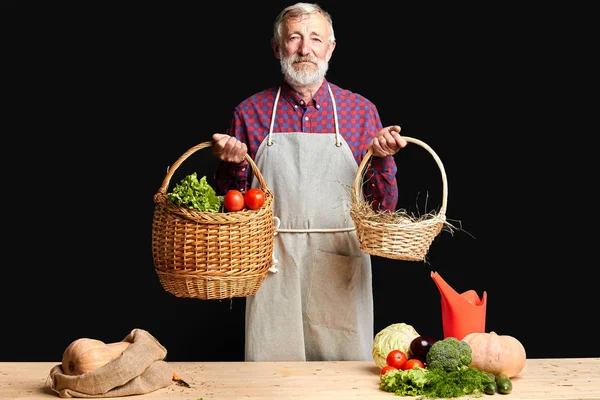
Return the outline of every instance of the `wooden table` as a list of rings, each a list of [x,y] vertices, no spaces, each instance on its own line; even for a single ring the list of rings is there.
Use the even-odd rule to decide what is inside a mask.
[[[148,394],[118,399],[183,399],[196,400],[269,399],[276,400],[295,399],[299,400],[322,399],[359,399],[363,400],[382,399],[392,400],[402,398],[392,393],[382,392],[378,387],[379,382],[378,369],[373,362],[170,362],[176,374],[189,383],[192,388],[185,388],[175,384]],[[512,379],[513,387],[511,394],[506,395],[494,394],[496,400],[518,400],[533,399],[556,400],[562,399],[581,400],[600,400],[600,358],[572,358],[568,359],[528,359],[522,373]],[[46,387],[46,381],[52,367],[58,364],[53,362],[0,362],[0,399],[58,399],[58,395]],[[470,399],[466,396],[460,399]]]

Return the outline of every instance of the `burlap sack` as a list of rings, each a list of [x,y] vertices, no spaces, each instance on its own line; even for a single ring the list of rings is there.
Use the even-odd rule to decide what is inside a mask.
[[[70,398],[74,397],[91,398],[116,397],[145,394],[167,386],[173,383],[174,370],[164,361],[167,351],[151,334],[144,330],[134,329],[123,341],[133,343],[123,352],[121,356],[98,369],[78,376],[64,375],[61,364],[54,366],[50,372],[48,386],[62,398]]]

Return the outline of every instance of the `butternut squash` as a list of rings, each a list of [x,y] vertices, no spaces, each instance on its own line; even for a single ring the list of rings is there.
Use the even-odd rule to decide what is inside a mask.
[[[93,371],[107,364],[111,361],[119,357],[132,344],[129,342],[117,342],[107,344],[99,340],[87,338],[81,338],[74,341],[65,349],[62,359],[62,368],[64,373],[68,375],[79,375]]]
[[[462,340],[470,345],[472,352],[472,361],[469,366],[495,375],[504,374],[509,378],[516,376],[523,370],[526,360],[526,352],[524,347],[520,341],[513,337],[508,335],[498,335],[493,331],[489,333],[475,332],[466,335]]]

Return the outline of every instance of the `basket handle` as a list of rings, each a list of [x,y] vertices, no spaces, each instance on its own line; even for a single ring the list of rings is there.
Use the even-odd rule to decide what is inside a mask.
[[[212,147],[215,141],[211,140],[211,141],[202,142],[194,146],[181,155],[171,166],[168,170],[166,175],[159,190],[159,193],[166,194],[171,179],[178,167],[190,156],[197,151],[208,147]],[[248,153],[246,153],[245,158],[247,160],[253,171],[254,175],[258,180],[262,189],[265,191],[269,191],[266,182],[263,177],[258,168]]]
[[[403,136],[404,139],[409,143],[417,144],[427,150],[432,155],[438,166],[441,172],[443,188],[442,197],[442,204],[438,214],[445,215],[447,204],[448,186],[446,173],[440,158],[431,147],[422,141],[411,137]],[[363,171],[372,155],[372,147],[370,147],[361,162],[354,180],[353,188],[357,199],[361,199],[361,187],[362,189],[361,180]]]

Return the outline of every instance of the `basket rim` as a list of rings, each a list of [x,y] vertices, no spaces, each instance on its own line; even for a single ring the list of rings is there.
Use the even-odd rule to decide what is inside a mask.
[[[185,152],[169,167],[166,175],[157,193],[162,193],[166,195],[170,181],[178,167],[189,157],[196,152],[202,149],[209,148],[213,146],[215,142],[213,139],[209,141],[202,142],[192,147]],[[265,180],[257,166],[248,153],[246,153],[245,158],[248,162],[263,191],[270,191]]]
[[[426,226],[433,226],[446,223],[446,218],[445,214],[438,213],[436,214],[431,214],[428,218],[416,221],[407,221],[400,224],[399,223],[385,222],[374,221],[370,219],[354,214],[351,216],[356,220],[360,222],[364,228],[367,224],[371,230],[379,230],[388,228],[392,228],[395,230],[407,230],[420,229]]]
[[[261,218],[268,213],[272,213],[272,204],[274,200],[272,192],[267,189],[262,189],[265,193],[265,203],[261,208],[253,210],[247,209],[235,212],[216,213],[208,211],[201,211],[169,203],[168,197],[165,193],[159,192],[154,195],[154,201],[156,206],[162,208],[166,212],[180,216],[196,223],[209,224],[221,224],[246,222],[257,218]]]
[[[440,158],[434,150],[426,143],[416,138],[406,136],[402,136],[407,142],[419,145],[429,152],[434,159],[440,171],[442,180],[442,203],[437,215],[441,216],[444,221],[447,208],[448,186],[446,171]],[[372,147],[369,147],[357,170],[353,185],[354,195],[352,200],[364,204],[361,194],[363,172],[372,156]],[[421,222],[416,222],[417,224]]]
[[[156,205],[168,209],[166,210],[197,222],[218,224],[231,222],[232,223],[243,222],[257,217],[271,210],[274,197],[259,169],[248,153],[245,154],[245,159],[247,160],[265,195],[265,206],[255,210],[243,210],[238,212],[228,213],[216,213],[191,209],[190,208],[169,203],[167,193],[170,182],[175,172],[183,162],[193,154],[200,150],[212,147],[216,141],[212,140],[196,144],[185,152],[169,167],[160,187],[154,196],[154,201]]]

